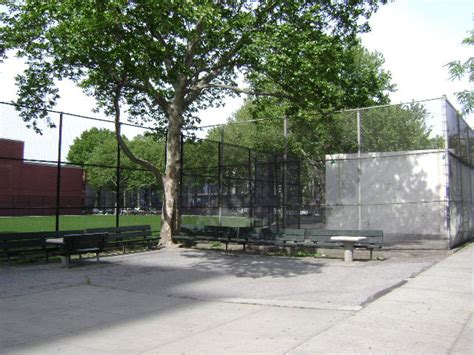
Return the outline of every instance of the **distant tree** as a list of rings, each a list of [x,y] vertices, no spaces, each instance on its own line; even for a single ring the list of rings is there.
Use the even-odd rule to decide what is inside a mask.
[[[105,189],[115,191],[117,184],[117,176],[116,172],[117,160],[117,143],[113,135],[110,139],[105,139],[92,150],[85,161],[86,165],[85,169],[87,182],[93,187],[98,190],[101,189]],[[120,163],[121,167],[126,167],[130,165],[128,159],[121,159]],[[121,174],[121,183],[125,186],[127,179],[127,174]]]
[[[438,137],[432,136],[432,129],[426,124],[430,114],[421,103],[412,103],[407,105],[395,105],[386,107],[376,108],[361,111],[362,141],[362,150],[373,152],[403,151],[442,148],[443,141],[442,137]],[[354,133],[352,143],[356,151],[357,143]]]
[[[71,163],[79,165],[83,165],[87,162],[91,155],[94,150],[99,146],[105,142],[115,140],[115,136],[114,132],[106,129],[99,129],[94,127],[89,130],[84,131],[80,136],[75,138],[70,148],[67,156],[67,160]]]
[[[460,80],[464,77],[467,76],[469,82],[472,83],[474,82],[474,57],[471,57],[463,62],[459,60],[448,63],[449,72],[451,76],[451,80]],[[462,110],[463,114],[468,114],[474,111],[474,90],[470,89],[471,90],[467,89],[455,94],[457,98],[461,104],[463,108]],[[474,30],[470,30],[470,36],[464,39],[462,43],[470,46],[474,45]]]
[[[165,167],[165,142],[162,140],[158,140],[155,135],[139,135],[130,140],[128,145],[133,154],[141,159],[147,160],[157,166],[160,171],[164,171]],[[152,187],[156,190],[163,192],[163,186],[161,181],[157,181],[153,174],[139,165],[131,162],[126,156],[124,157],[128,163],[127,169],[123,173],[128,177],[128,182],[126,186],[127,190],[131,190]]]

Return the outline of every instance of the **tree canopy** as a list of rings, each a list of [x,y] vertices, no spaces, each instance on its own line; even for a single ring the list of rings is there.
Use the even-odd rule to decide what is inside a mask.
[[[93,128],[83,132],[79,137],[75,138],[68,152],[67,160],[71,163],[83,166],[86,172],[86,180],[90,185],[96,189],[103,188],[114,190],[117,183],[116,179],[117,155],[117,142],[113,131],[102,129]],[[150,187],[162,191],[162,184],[154,178],[152,174],[138,165],[133,163],[125,156],[121,156],[120,160],[121,176],[121,189],[126,191]],[[137,135],[131,139],[123,138],[133,153],[138,157],[152,162],[162,170],[164,169],[164,142],[155,140],[157,139],[151,135]]]
[[[467,75],[468,80],[470,83],[474,82],[474,57],[471,57],[464,61],[458,60],[448,63],[449,72],[451,76],[451,80],[460,80]],[[467,89],[455,94],[457,98],[461,104],[463,108],[462,110],[464,114],[468,114],[474,111],[474,91]],[[474,30],[471,30],[469,36],[464,39],[462,43],[470,46],[474,45]]]
[[[163,179],[165,190],[165,205],[163,209],[162,242],[166,244],[179,227],[177,208],[180,138],[181,129],[197,121],[195,114],[197,110],[221,103],[224,95],[243,92],[276,96],[297,102],[302,90],[311,90],[318,99],[314,104],[317,110],[332,108],[341,98],[341,69],[346,58],[346,49],[354,44],[357,34],[369,30],[366,20],[384,0],[319,1],[298,0],[184,1],[111,0],[107,1],[44,0],[12,1],[5,2],[7,10],[0,18],[2,28],[0,41],[6,49],[16,49],[18,55],[26,60],[27,68],[24,74],[18,77],[18,103],[30,108],[23,111],[23,120],[32,122],[32,127],[40,130],[40,119],[47,119],[45,108],[53,107],[58,97],[56,81],[68,78],[77,83],[88,94],[96,99],[98,108],[115,117],[116,125],[116,138],[130,160],[151,171],[158,180]],[[120,118],[125,108],[131,120],[167,128],[167,164],[164,175],[154,163],[135,156],[120,135]],[[272,92],[259,92],[258,84],[252,90],[238,87],[237,77],[240,72],[250,78],[269,78],[277,89]],[[308,62],[298,58],[309,58],[315,64],[307,67]]]

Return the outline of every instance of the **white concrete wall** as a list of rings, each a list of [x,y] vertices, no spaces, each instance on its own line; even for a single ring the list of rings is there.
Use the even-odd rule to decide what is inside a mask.
[[[360,199],[361,229],[382,229],[385,235],[422,236],[439,239],[447,245],[446,218],[446,152],[442,150],[419,151],[386,153],[362,153],[360,163],[361,174]],[[327,229],[359,229],[358,164],[357,154],[326,155],[326,181]]]

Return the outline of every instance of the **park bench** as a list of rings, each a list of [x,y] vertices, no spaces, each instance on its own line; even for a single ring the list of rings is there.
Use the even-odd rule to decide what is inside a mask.
[[[174,240],[183,244],[186,246],[190,246],[194,245],[199,241],[218,242],[225,243],[226,250],[228,250],[228,243],[234,243],[243,245],[244,250],[253,228],[249,227],[218,226],[211,225],[199,226],[181,225],[181,234],[173,237]]]
[[[121,247],[125,253],[125,246],[137,244],[145,244],[150,248],[156,245],[159,240],[159,236],[153,236],[150,225],[142,225],[138,226],[130,226],[103,228],[95,228],[84,230],[73,230],[56,232],[54,231],[30,232],[12,233],[0,233],[0,258],[5,258],[10,262],[12,258],[17,257],[32,256],[43,256],[49,263],[49,256],[58,252],[61,245],[50,243],[46,243],[46,239],[61,238],[66,235],[74,234],[81,235],[88,233],[108,233],[109,237],[107,241],[106,248],[110,248]]]
[[[153,236],[150,225],[138,225],[136,226],[124,226],[120,227],[98,228],[92,228],[86,229],[86,233],[108,233],[107,246],[111,248],[121,247],[123,253],[126,253],[126,247],[137,245],[135,244],[146,245],[150,249],[157,246],[159,240],[159,236]]]
[[[357,237],[363,237],[365,240],[360,240],[349,243],[351,247],[358,249],[362,248],[370,251],[370,259],[373,259],[373,249],[382,249],[383,239],[383,230],[339,230],[305,229],[287,228],[276,230],[269,228],[257,228],[243,227],[245,228],[218,226],[195,226],[183,225],[181,235],[173,237],[175,240],[188,246],[193,246],[199,241],[214,241],[225,242],[227,251],[228,243],[235,243],[243,245],[244,251],[247,245],[255,245],[289,247],[333,248],[342,248],[347,249],[347,242],[334,239]]]
[[[279,230],[279,231],[275,233],[275,245],[290,246],[296,246],[304,243],[305,239],[306,230],[304,229],[288,228],[284,228]]]
[[[2,258],[6,257],[10,263],[12,257],[27,256],[44,256],[47,262],[49,262],[49,255],[57,251],[58,251],[58,246],[47,244],[45,239],[52,238],[59,238],[67,234],[79,233],[83,231],[64,231],[60,232],[50,231],[45,232],[34,232],[12,233],[0,233],[0,257]]]
[[[355,237],[365,237],[365,239],[354,243],[354,248],[362,248],[370,251],[370,259],[373,259],[373,249],[381,249],[383,244],[383,230],[333,230],[309,229],[308,231],[305,246],[312,246],[320,248],[340,248],[344,247],[343,242],[339,241],[331,240],[332,237],[346,236]]]
[[[89,233],[67,234],[60,238],[52,238],[46,239],[46,244],[58,246],[59,250],[57,253],[63,258],[65,266],[69,267],[72,255],[79,255],[79,259],[84,254],[95,253],[97,262],[99,262],[99,254],[104,251],[107,240],[109,234],[106,232],[101,232],[99,233]]]

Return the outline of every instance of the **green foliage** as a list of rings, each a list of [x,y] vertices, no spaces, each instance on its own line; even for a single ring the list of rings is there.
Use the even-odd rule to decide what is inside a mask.
[[[74,141],[70,148],[67,159],[71,163],[80,165],[85,167],[87,182],[93,187],[97,189],[101,188],[112,189],[116,186],[117,144],[114,132],[104,129],[93,128],[85,131],[78,137]],[[121,190],[133,190],[145,187],[153,187],[161,190],[161,182],[157,182],[155,176],[136,164],[132,163],[124,154],[121,154],[120,162],[121,172]],[[123,136],[123,138],[135,156],[153,163],[162,170],[164,169],[164,142],[156,140],[155,136],[151,135],[139,135],[130,140]]]
[[[52,126],[45,109],[53,107],[58,99],[57,81],[67,78],[75,82],[97,101],[97,108],[119,120],[121,107],[127,107],[129,119],[136,123],[151,123],[160,129],[167,128],[168,156],[164,178],[167,182],[165,192],[165,224],[166,239],[170,239],[176,212],[179,165],[180,136],[182,127],[194,125],[198,120],[195,115],[198,110],[221,104],[225,95],[249,91],[236,86],[238,74],[242,73],[253,82],[252,93],[268,87],[260,85],[269,80],[273,91],[265,93],[288,99],[299,106],[310,106],[314,111],[330,110],[344,102],[346,84],[344,77],[350,50],[356,41],[356,34],[369,30],[366,20],[385,0],[318,1],[309,0],[171,1],[136,1],[118,0],[96,1],[58,0],[31,0],[23,2],[5,0],[6,11],[0,15],[0,43],[4,49],[15,49],[18,56],[25,59],[28,68],[17,78],[19,103],[23,120],[37,132],[41,132],[43,121]],[[150,162],[140,161],[141,166],[151,171],[159,179],[159,168]],[[132,161],[137,161],[131,154],[127,153]],[[311,94],[316,100],[308,100]]]
[[[237,69],[251,77],[264,76],[271,79],[279,92],[297,100],[301,91],[311,92],[317,98],[319,107],[332,107],[345,96],[341,86],[351,81],[337,80],[347,69],[346,47],[354,43],[356,33],[368,31],[366,20],[384,0],[355,0],[350,2],[297,0],[293,1],[149,1],[130,2],[122,0],[93,2],[85,1],[32,0],[27,2],[4,1],[8,12],[3,13],[1,43],[5,49],[17,49],[17,55],[26,59],[28,69],[18,78],[20,103],[36,109],[23,117],[38,130],[37,121],[48,116],[43,109],[54,106],[58,96],[54,80],[68,78],[79,84],[85,92],[96,99],[99,107],[110,113],[115,112],[114,98],[118,93],[122,102],[128,104],[130,118],[138,120],[153,120],[164,126],[170,117],[169,105],[175,105],[179,112],[192,122],[192,112],[219,103],[229,88],[235,91]]]
[[[92,129],[84,131],[80,136],[75,138],[68,152],[67,159],[70,163],[79,165],[83,165],[87,162],[95,148],[99,146],[103,143],[107,141],[115,140],[115,136],[113,132],[109,130],[105,129],[92,128]]]
[[[373,152],[401,151],[425,149],[431,149],[442,148],[443,141],[442,137],[431,137],[431,128],[427,126],[426,121],[429,115],[425,108],[420,103],[413,103],[408,105],[397,105],[366,110],[362,111],[361,115],[362,137],[362,150]]]
[[[459,60],[451,62],[447,64],[451,78],[451,80],[460,80],[466,76],[467,76],[468,80],[470,83],[474,82],[474,57],[471,57],[463,62]],[[462,92],[456,93],[456,97],[463,107],[462,114],[468,114],[474,111],[474,91],[470,90],[463,90]],[[474,30],[470,30],[470,36],[464,39],[462,43],[470,46],[474,45]]]

